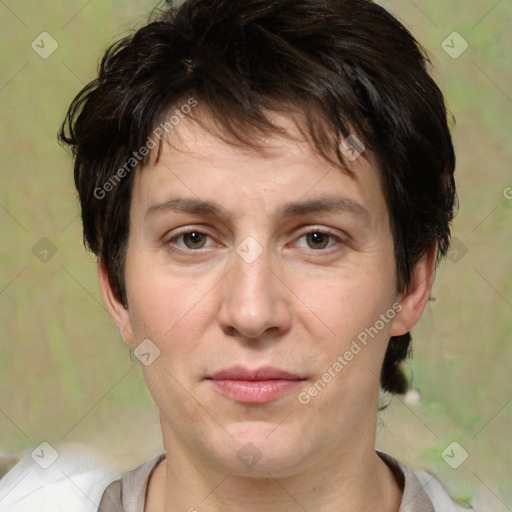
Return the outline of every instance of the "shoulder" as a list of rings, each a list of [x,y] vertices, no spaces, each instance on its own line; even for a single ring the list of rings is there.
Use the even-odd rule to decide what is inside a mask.
[[[53,512],[57,510],[72,510],[76,512],[97,512],[101,497],[106,487],[119,476],[116,471],[80,445],[70,444],[56,449],[48,445],[43,445],[34,452],[26,454],[0,481],[0,512]]]
[[[467,512],[473,510],[473,509],[457,504],[450,496],[441,483],[433,476],[425,471],[415,471],[415,475],[418,479],[421,485],[433,503],[435,511],[444,512]]]
[[[151,475],[160,462],[165,458],[165,454],[160,454],[137,468],[123,475],[120,479],[113,482],[108,486],[103,494],[98,508],[103,512],[134,512],[144,510],[148,485]]]
[[[404,489],[400,512],[432,511],[433,512],[457,512],[468,511],[468,509],[456,503],[449,495],[442,485],[435,477],[424,471],[415,471],[396,459],[382,452],[378,452],[380,457],[387,463],[403,483]]]

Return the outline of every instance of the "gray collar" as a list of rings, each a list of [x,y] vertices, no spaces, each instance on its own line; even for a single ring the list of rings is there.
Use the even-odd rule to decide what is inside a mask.
[[[99,506],[98,512],[143,512],[148,484],[153,471],[160,462],[165,458],[165,454],[161,454],[134,470],[127,473],[120,479],[109,485],[105,491]],[[401,504],[398,512],[435,512],[432,503],[414,472],[409,468],[394,458],[381,452],[377,452],[381,459],[388,465],[403,488],[403,494]]]

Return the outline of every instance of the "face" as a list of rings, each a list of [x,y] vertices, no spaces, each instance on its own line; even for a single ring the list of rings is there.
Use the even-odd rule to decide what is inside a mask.
[[[185,119],[178,127],[171,145],[163,144],[158,162],[153,161],[135,175],[125,273],[128,309],[115,302],[104,276],[102,282],[112,312],[126,341],[142,347],[146,360],[142,368],[148,387],[160,411],[165,446],[181,456],[237,474],[270,470],[274,476],[290,475],[373,447],[380,369],[390,335],[402,334],[404,310],[395,291],[395,264],[388,212],[375,168],[361,156],[351,163],[350,172],[328,164],[305,142],[276,138],[265,139],[265,152],[231,147]],[[296,130],[290,120],[275,118],[292,132]]]

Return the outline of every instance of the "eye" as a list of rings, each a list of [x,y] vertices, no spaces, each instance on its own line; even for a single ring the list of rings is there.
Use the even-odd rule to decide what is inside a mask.
[[[199,231],[193,231],[182,233],[173,238],[170,242],[174,242],[179,247],[183,249],[200,249],[206,247],[210,245],[215,245],[211,237]],[[210,240],[210,242],[207,246],[207,240]]]
[[[320,231],[312,231],[301,236],[297,245],[301,247],[304,247],[309,249],[318,250],[329,248],[339,241],[337,237],[332,234]],[[300,242],[304,239],[304,243]]]

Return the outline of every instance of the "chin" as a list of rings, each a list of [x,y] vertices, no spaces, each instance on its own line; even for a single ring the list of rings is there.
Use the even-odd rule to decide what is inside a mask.
[[[281,425],[276,427],[276,423],[254,422],[245,422],[227,429],[233,437],[228,439],[224,435],[221,443],[215,443],[210,452],[217,463],[228,471],[241,476],[263,477],[268,478],[269,473],[274,477],[282,478],[296,474],[313,464],[314,454],[319,454],[319,449],[314,447],[311,443],[311,437],[301,433],[289,425]],[[307,439],[309,445],[304,444]]]

